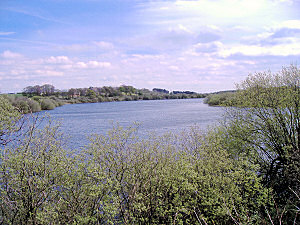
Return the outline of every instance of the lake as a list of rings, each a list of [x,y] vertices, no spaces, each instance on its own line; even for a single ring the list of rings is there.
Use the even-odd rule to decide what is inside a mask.
[[[211,107],[203,103],[203,99],[177,99],[173,100],[159,100],[139,101],[92,103],[66,105],[58,107],[51,111],[47,111],[51,116],[54,121],[60,121],[62,132],[69,137],[68,147],[73,148],[78,148],[82,147],[88,143],[87,136],[91,134],[105,134],[108,130],[112,128],[112,123],[117,123],[121,126],[126,127],[133,125],[134,121],[140,123],[138,134],[145,137],[149,132],[153,132],[157,134],[162,134],[168,132],[179,132],[192,126],[197,126],[204,130],[210,125],[217,123],[223,117],[224,109],[220,107]]]

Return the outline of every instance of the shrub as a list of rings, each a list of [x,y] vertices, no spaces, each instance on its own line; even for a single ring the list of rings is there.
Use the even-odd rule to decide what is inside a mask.
[[[235,93],[233,92],[226,92],[224,93],[212,94],[206,97],[204,101],[204,103],[205,103],[211,106],[224,106],[231,105],[229,106],[235,105],[234,101]]]
[[[13,106],[15,106],[21,113],[25,114],[30,112],[30,108],[27,101],[26,97],[23,98],[25,99],[18,98],[13,102]]]
[[[249,160],[258,162],[260,166],[258,173],[264,178],[264,184],[274,190],[274,198],[278,208],[282,211],[281,219],[285,220],[286,224],[292,224],[298,215],[298,211],[289,209],[300,208],[300,202],[298,197],[300,194],[300,149],[299,140],[300,122],[299,118],[300,112],[300,68],[296,66],[292,65],[283,68],[276,73],[266,72],[259,72],[249,75],[246,80],[239,85],[234,99],[238,107],[232,107],[227,110],[226,120],[227,122],[227,139],[233,142],[238,143],[237,148],[231,148],[235,155],[240,156],[246,152]]]
[[[103,97],[99,95],[97,98],[97,102],[104,102],[104,98]]]
[[[59,146],[59,135],[56,128],[46,127],[42,130],[32,129],[24,130],[23,135],[23,139],[14,146],[9,146],[6,151],[1,154],[0,175],[0,188],[1,192],[0,199],[0,213],[1,223],[8,224],[48,224],[56,221],[51,218],[53,212],[49,207],[58,201],[57,194],[58,189],[62,186],[62,179],[65,179],[63,168],[69,164],[65,157],[65,153]],[[50,222],[47,220],[50,216]]]
[[[42,98],[41,96],[34,96],[31,98],[35,101],[39,102]]]
[[[141,98],[144,100],[150,100],[151,98],[151,96],[149,95],[145,95]]]
[[[52,100],[47,98],[43,99],[41,101],[41,109],[44,110],[52,110],[56,107]]]
[[[263,188],[255,171],[256,167],[243,158],[238,159],[232,159],[226,150],[222,148],[221,141],[214,133],[204,136],[196,130],[192,130],[178,138],[176,136],[168,135],[161,137],[153,137],[143,141],[134,136],[135,129],[125,130],[117,126],[106,136],[100,135],[93,138],[90,146],[86,151],[93,174],[101,170],[101,177],[114,183],[115,202],[112,202],[117,208],[121,223],[134,224],[196,224],[200,218],[210,224],[228,224],[232,222],[229,212],[233,214],[234,210],[238,210],[242,220],[250,219],[253,224],[257,222],[255,216],[260,214],[260,207],[266,203],[266,189]]]
[[[37,101],[30,99],[29,98],[27,102],[29,107],[30,112],[37,112],[41,111],[41,106]]]
[[[21,115],[15,108],[7,99],[2,96],[0,96],[0,146],[5,145],[14,139],[9,136],[12,134],[16,132],[21,128],[18,123],[21,119]]]
[[[265,192],[256,173],[256,167],[243,158],[233,159],[223,147],[222,136],[216,136],[214,132],[204,136],[196,129],[186,132],[179,137],[170,134],[160,137],[152,136],[148,139],[140,139],[135,136],[136,128],[130,128],[126,129],[116,126],[105,135],[96,135],[91,138],[91,144],[75,156],[62,149],[57,128],[46,125],[42,130],[30,129],[24,132],[24,138],[7,148],[1,156],[0,173],[0,211],[1,219],[4,224],[197,224],[200,220],[210,224],[229,224],[233,222],[231,214],[239,211],[239,221],[255,224],[260,215],[260,206],[266,203]]]

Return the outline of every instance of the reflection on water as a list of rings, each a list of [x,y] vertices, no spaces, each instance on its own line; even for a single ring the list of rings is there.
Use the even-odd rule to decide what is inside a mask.
[[[130,126],[135,122],[140,123],[139,130],[139,135],[143,136],[150,132],[154,132],[160,134],[167,132],[179,132],[191,126],[197,125],[204,130],[208,125],[212,125],[222,118],[224,112],[223,108],[217,107],[210,107],[203,103],[203,99],[177,99],[175,100],[161,100],[118,102],[94,103],[67,105],[57,108],[51,111],[47,111],[51,116],[52,119],[61,123],[61,129],[64,134],[70,137],[69,144],[69,148],[77,148],[82,147],[88,143],[87,136],[94,133],[105,134],[108,130],[112,128],[112,122],[117,123],[124,127]]]

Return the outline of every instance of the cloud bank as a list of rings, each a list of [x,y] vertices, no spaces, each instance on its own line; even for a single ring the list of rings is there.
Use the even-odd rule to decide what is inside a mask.
[[[20,1],[14,1],[9,5],[0,7],[5,22],[9,20],[15,22],[0,32],[0,92],[20,91],[26,86],[36,84],[51,83],[58,88],[83,87],[108,85],[115,86],[123,84],[133,85],[139,88],[150,88],[159,87],[171,90],[190,90],[200,92],[205,92],[232,89],[250,73],[263,70],[275,71],[291,63],[297,63],[300,55],[300,17],[298,11],[300,5],[297,1],[267,0],[250,1],[242,0],[221,0],[211,1],[207,0],[145,1],[98,1],[79,1],[70,6],[65,0],[56,4],[49,2],[44,6],[39,6],[35,1],[25,5]],[[120,4],[117,9],[114,4]]]

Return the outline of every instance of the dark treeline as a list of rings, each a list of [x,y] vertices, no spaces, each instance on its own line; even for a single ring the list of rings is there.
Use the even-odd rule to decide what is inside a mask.
[[[36,112],[43,110],[50,110],[62,105],[66,104],[89,103],[119,101],[153,100],[170,99],[202,98],[208,95],[189,91],[176,91],[170,92],[165,89],[155,88],[151,91],[147,89],[137,89],[131,86],[123,85],[119,87],[112,87],[108,86],[83,88],[72,88],[67,91],[62,91],[57,89],[53,85],[47,84],[41,86],[39,85],[25,87],[21,94],[16,94],[4,95],[8,100],[23,113]]]
[[[50,122],[39,128],[40,119],[35,116],[23,115],[4,97],[0,95],[0,224],[160,224],[222,224],[226,225],[263,224],[277,225],[286,224],[299,224],[300,192],[300,145],[299,141],[300,121],[300,69],[294,66],[284,68],[276,74],[266,72],[251,74],[238,88],[234,96],[235,104],[241,107],[227,107],[223,122],[205,133],[196,128],[191,128],[179,135],[171,134],[141,138],[137,136],[135,126],[124,129],[116,125],[105,135],[94,135],[90,137],[90,143],[80,150],[74,149],[74,153],[63,146],[64,140],[58,128]]]

